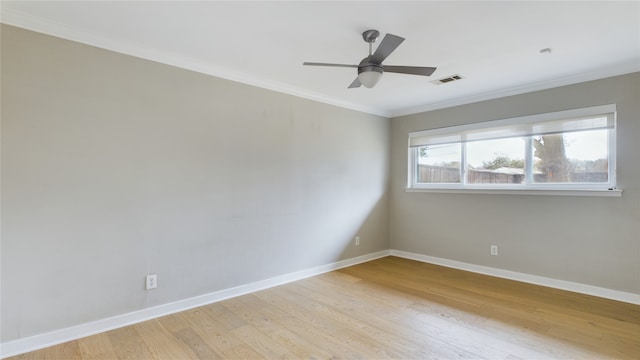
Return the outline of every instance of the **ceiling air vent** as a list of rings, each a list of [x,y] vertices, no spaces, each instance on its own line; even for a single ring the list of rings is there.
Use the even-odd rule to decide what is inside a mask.
[[[452,75],[447,77],[432,81],[433,84],[439,85],[452,82],[463,79],[463,78],[461,75],[457,74],[456,75]]]

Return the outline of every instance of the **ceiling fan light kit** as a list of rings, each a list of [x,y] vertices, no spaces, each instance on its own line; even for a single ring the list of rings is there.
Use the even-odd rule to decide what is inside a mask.
[[[384,72],[401,73],[413,75],[429,76],[437,69],[433,67],[397,66],[383,66],[382,63],[405,39],[395,35],[387,33],[374,53],[372,50],[372,44],[379,38],[379,32],[376,30],[368,30],[362,33],[363,40],[369,44],[369,55],[357,65],[306,62],[302,65],[313,66],[346,67],[357,68],[358,72],[357,78],[351,84],[348,88],[356,88],[362,86],[369,88],[374,87],[380,79]]]
[[[368,65],[364,66],[358,66],[358,79],[361,84],[367,88],[371,88],[376,85],[382,76],[383,72],[383,67],[374,65]]]

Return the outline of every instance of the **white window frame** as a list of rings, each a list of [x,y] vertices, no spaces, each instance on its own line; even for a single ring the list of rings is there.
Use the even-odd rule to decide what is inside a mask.
[[[616,104],[605,105],[548,113],[455,126],[418,131],[409,133],[408,146],[408,162],[407,185],[406,192],[428,192],[506,194],[590,196],[607,196],[620,197],[623,191],[616,188]],[[521,184],[473,184],[467,183],[466,170],[466,140],[454,140],[471,138],[475,134],[489,133],[489,130],[496,131],[524,128],[532,128],[545,125],[564,120],[594,117],[600,115],[608,115],[608,167],[609,181],[605,183],[533,183],[533,160],[531,137],[536,131],[531,132],[526,138],[525,181]],[[453,140],[448,143],[460,143],[462,148],[461,158],[460,183],[417,183],[417,163],[419,143],[440,138]],[[487,140],[491,139],[490,135],[485,135]]]

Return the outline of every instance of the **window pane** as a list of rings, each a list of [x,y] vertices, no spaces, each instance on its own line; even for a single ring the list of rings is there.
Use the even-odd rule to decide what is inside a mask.
[[[608,129],[584,131],[561,134],[538,136],[534,136],[532,141],[534,160],[534,182],[539,183],[605,183],[609,182],[608,173]]]
[[[522,138],[507,138],[472,142],[467,143],[467,182],[475,184],[489,184],[493,183],[502,184],[519,184],[525,182],[525,140]]]
[[[467,189],[477,191],[500,189],[518,192],[525,189],[527,194],[553,194],[557,191],[589,191],[591,195],[602,195],[604,190],[615,190],[616,186],[616,122],[615,105],[603,105],[593,107],[483,122],[475,122],[463,125],[408,132],[408,144],[411,158],[409,162],[409,187],[436,191],[461,190]]]
[[[461,143],[456,144],[436,145],[418,147],[416,151],[418,160],[417,162],[416,183],[460,183]]]

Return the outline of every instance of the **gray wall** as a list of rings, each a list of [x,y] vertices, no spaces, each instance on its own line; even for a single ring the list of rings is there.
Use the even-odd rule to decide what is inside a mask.
[[[389,248],[389,119],[347,110],[228,81],[3,25],[2,30],[2,109],[2,241],[1,245],[2,337],[3,342],[240,285]],[[143,289],[144,275],[157,272],[159,288],[148,293]],[[361,246],[353,247],[353,236],[361,235]]]
[[[2,192],[1,287],[2,342],[146,308],[389,248],[640,294],[640,73],[392,119],[377,117],[297,98],[2,25],[1,38],[1,147]],[[408,131],[606,104],[618,104],[618,181],[624,192],[621,198],[405,193]],[[143,276],[148,273],[158,273],[159,289],[149,292],[143,290]],[[489,244],[500,245],[499,257],[489,257]],[[363,243],[354,248],[352,239],[358,233]]]
[[[392,119],[391,132],[391,195],[390,203],[391,231],[391,248],[447,259],[629,292],[640,294],[640,73],[622,76],[417,114]],[[624,191],[621,198],[509,195],[410,193],[404,191],[407,181],[407,132],[426,129],[600,105],[617,104],[617,116],[618,186]],[[499,245],[499,257],[490,256],[489,247],[492,243]]]

